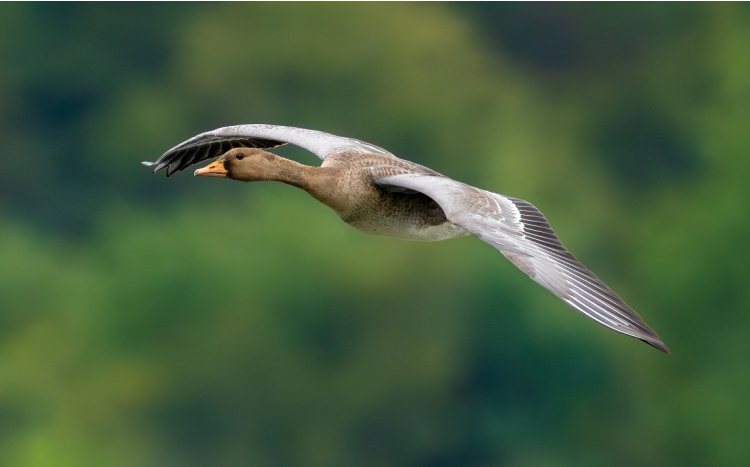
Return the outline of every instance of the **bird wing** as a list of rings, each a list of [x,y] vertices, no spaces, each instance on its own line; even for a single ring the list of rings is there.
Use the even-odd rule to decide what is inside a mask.
[[[601,324],[616,331],[638,338],[664,352],[669,353],[668,349],[655,332],[617,295],[569,252],[561,243],[544,216],[538,209],[528,202],[479,189],[443,176],[429,174],[401,173],[394,169],[373,168],[373,180],[379,185],[387,189],[395,187],[421,192],[436,201],[444,211],[448,220],[460,226],[497,249],[509,260],[523,272],[571,306]]]
[[[166,168],[168,177],[190,166],[219,156],[232,148],[241,147],[268,149],[288,144],[292,144],[307,149],[323,160],[330,153],[348,149],[369,153],[392,156],[388,151],[371,144],[351,138],[342,137],[319,131],[291,127],[261,124],[249,124],[225,127],[199,134],[179,144],[166,152],[154,162],[143,162],[145,166],[154,167],[154,173]]]

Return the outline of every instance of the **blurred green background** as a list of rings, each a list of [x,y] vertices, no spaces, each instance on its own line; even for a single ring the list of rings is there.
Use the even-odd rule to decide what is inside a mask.
[[[530,466],[746,466],[750,457],[750,250],[750,8],[745,4],[2,4],[0,12],[0,466]],[[673,351],[671,356],[593,323],[538,286],[487,245],[470,237],[438,243],[405,242],[362,235],[300,190],[280,184],[248,184],[178,175],[168,180],[139,165],[198,132],[239,123],[269,123],[312,128],[368,141],[472,185],[531,201],[545,213],[565,245],[641,314]],[[286,146],[277,153],[312,165],[316,156]]]

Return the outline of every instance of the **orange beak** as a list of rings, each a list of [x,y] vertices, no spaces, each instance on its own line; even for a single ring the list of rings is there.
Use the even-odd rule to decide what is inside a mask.
[[[228,178],[228,173],[224,166],[224,161],[217,161],[203,168],[197,169],[194,173],[195,176],[220,177]]]

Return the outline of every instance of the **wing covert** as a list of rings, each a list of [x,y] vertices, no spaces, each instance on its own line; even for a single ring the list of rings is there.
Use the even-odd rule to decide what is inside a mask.
[[[166,168],[168,177],[176,172],[181,171],[192,165],[215,158],[232,148],[241,147],[268,149],[287,144],[292,144],[306,149],[315,154],[322,160],[330,153],[342,150],[352,149],[364,152],[392,156],[389,152],[372,144],[351,138],[342,137],[319,131],[291,127],[261,124],[250,124],[225,127],[200,134],[181,143],[166,152],[154,162],[143,162],[145,166],[153,167],[153,174]]]
[[[426,174],[387,174],[378,170],[373,170],[374,181],[382,186],[395,186],[420,192],[434,199],[443,209],[448,219],[497,249],[524,273],[574,308],[603,325],[619,332],[638,338],[664,352],[669,353],[668,349],[655,332],[616,294],[602,281],[573,256],[561,243],[544,216],[538,209],[528,202],[479,189],[445,177]]]

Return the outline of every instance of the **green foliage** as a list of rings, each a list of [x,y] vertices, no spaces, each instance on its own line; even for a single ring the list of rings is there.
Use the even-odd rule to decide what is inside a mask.
[[[8,4],[0,6],[0,136],[6,154],[0,176],[0,465],[31,466],[257,465],[262,466],[517,466],[746,465],[750,449],[744,438],[750,427],[748,250],[750,146],[750,11],[742,5],[625,5],[252,4],[171,5]],[[594,324],[533,283],[488,246],[471,238],[425,245],[366,236],[343,224],[331,211],[290,186],[151,175],[139,165],[195,133],[223,125],[255,122],[275,123],[319,129],[366,140],[467,183],[531,201],[544,211],[564,243],[644,317],[673,349],[670,357]],[[279,153],[314,165],[316,157],[285,146]]]

